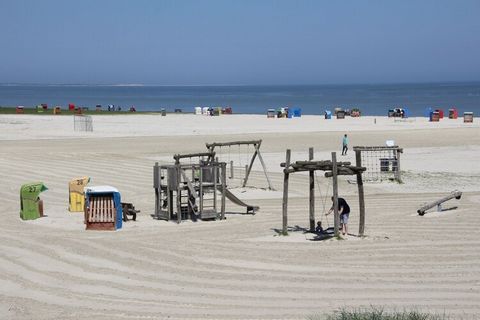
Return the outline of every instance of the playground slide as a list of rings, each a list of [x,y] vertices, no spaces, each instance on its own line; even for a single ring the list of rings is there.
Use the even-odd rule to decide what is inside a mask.
[[[234,195],[231,191],[226,188],[225,190],[225,194],[228,199],[232,202],[237,205],[242,206],[247,208],[247,213],[251,211],[254,215],[259,209],[259,206],[255,206],[249,205],[244,202]],[[218,190],[221,191],[221,186],[218,186]]]

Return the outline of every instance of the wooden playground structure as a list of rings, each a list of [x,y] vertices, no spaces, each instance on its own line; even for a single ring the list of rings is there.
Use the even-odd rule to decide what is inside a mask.
[[[175,164],[159,165],[158,161],[154,166],[153,175],[153,183],[155,191],[155,207],[154,218],[161,220],[175,220],[179,223],[183,220],[188,219],[197,220],[218,219],[222,220],[225,219],[225,202],[226,198],[240,206],[246,207],[248,213],[255,213],[260,207],[248,205],[239,199],[227,189],[226,176],[226,163],[215,161],[215,152],[209,151],[209,152],[186,154],[178,154],[174,155]],[[186,158],[197,158],[198,162],[194,163],[184,164],[179,160]],[[220,205],[217,204],[220,198]]]
[[[425,215],[426,211],[436,206],[437,208],[437,212],[441,212],[442,211],[442,204],[445,202],[450,200],[454,198],[458,200],[460,200],[462,195],[462,192],[457,190],[453,190],[450,194],[437,200],[426,204],[421,207],[417,210],[417,213],[421,216]],[[456,209],[456,207],[454,207],[450,209]]]
[[[297,161],[293,163],[290,162],[291,154],[291,150],[287,148],[286,155],[286,161],[279,166],[283,167],[284,177],[283,195],[282,218],[282,235],[288,235],[288,197],[289,175],[298,172],[309,172],[309,225],[311,233],[315,231],[315,171],[325,171],[325,178],[332,178],[333,194],[334,224],[334,235],[339,237],[339,232],[340,220],[338,204],[338,175],[355,175],[357,180],[359,200],[360,221],[359,222],[359,236],[363,236],[365,227],[365,208],[362,174],[367,168],[361,166],[361,157],[359,152],[356,153],[356,165],[354,166],[349,162],[337,162],[336,157],[336,152],[332,152],[332,160],[313,161],[314,153],[313,148],[309,148],[309,161]]]
[[[242,182],[241,186],[246,187],[253,165],[257,157],[260,161],[262,168],[268,184],[268,189],[273,190],[274,189],[268,175],[265,163],[261,154],[260,151],[262,140],[241,140],[243,141],[220,142],[206,143],[206,146],[210,153],[214,153],[215,149],[219,149],[228,147],[229,152],[229,156],[228,163],[230,170],[229,179],[234,179],[234,169],[240,167],[234,165],[234,161],[230,157],[230,149],[237,147],[240,149],[241,146],[247,146],[245,147],[253,146],[253,153],[248,161],[248,164],[245,164],[245,175]]]

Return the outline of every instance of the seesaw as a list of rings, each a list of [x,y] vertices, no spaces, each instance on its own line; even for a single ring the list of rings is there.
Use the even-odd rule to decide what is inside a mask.
[[[417,210],[418,214],[422,216],[426,213],[426,211],[436,206],[437,206],[437,210],[438,212],[442,211],[442,203],[443,203],[454,198],[458,200],[460,199],[462,195],[461,191],[456,190],[454,191],[453,191],[448,195],[442,198],[427,204],[426,204]]]

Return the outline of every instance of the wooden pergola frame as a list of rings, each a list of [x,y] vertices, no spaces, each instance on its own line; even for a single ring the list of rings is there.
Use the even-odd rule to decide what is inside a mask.
[[[334,213],[334,232],[335,236],[339,236],[339,229],[340,219],[338,209],[338,175],[356,175],[359,197],[359,209],[360,213],[359,230],[359,236],[363,236],[365,227],[365,208],[362,174],[367,168],[361,166],[361,156],[360,152],[356,152],[356,166],[352,166],[350,162],[337,162],[336,157],[336,152],[332,152],[332,160],[317,161],[313,161],[313,156],[314,152],[313,148],[309,148],[309,161],[297,161],[290,164],[291,152],[290,148],[286,150],[286,161],[279,166],[283,167],[284,177],[283,201],[282,210],[282,234],[287,236],[288,216],[288,197],[289,175],[292,173],[309,171],[309,223],[311,232],[315,232],[315,194],[314,190],[315,180],[314,172],[318,170],[325,171],[325,177],[333,177],[333,195],[334,199],[333,203]]]
[[[246,187],[251,170],[254,162],[257,156],[258,156],[261,164],[270,190],[274,190],[274,189],[268,175],[265,163],[262,156],[260,152],[260,147],[263,140],[243,140],[239,141],[223,142],[205,143],[207,148],[212,154],[216,147],[220,147],[240,145],[254,145],[255,150],[251,158],[248,166],[246,172],[242,187]]]

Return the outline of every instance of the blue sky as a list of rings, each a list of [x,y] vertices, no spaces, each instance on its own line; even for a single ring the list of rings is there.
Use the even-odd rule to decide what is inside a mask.
[[[444,81],[480,81],[480,1],[345,1],[161,1],[89,1],[43,1],[0,0],[0,83],[75,83],[98,84],[136,83],[162,85],[203,85],[373,83]]]

